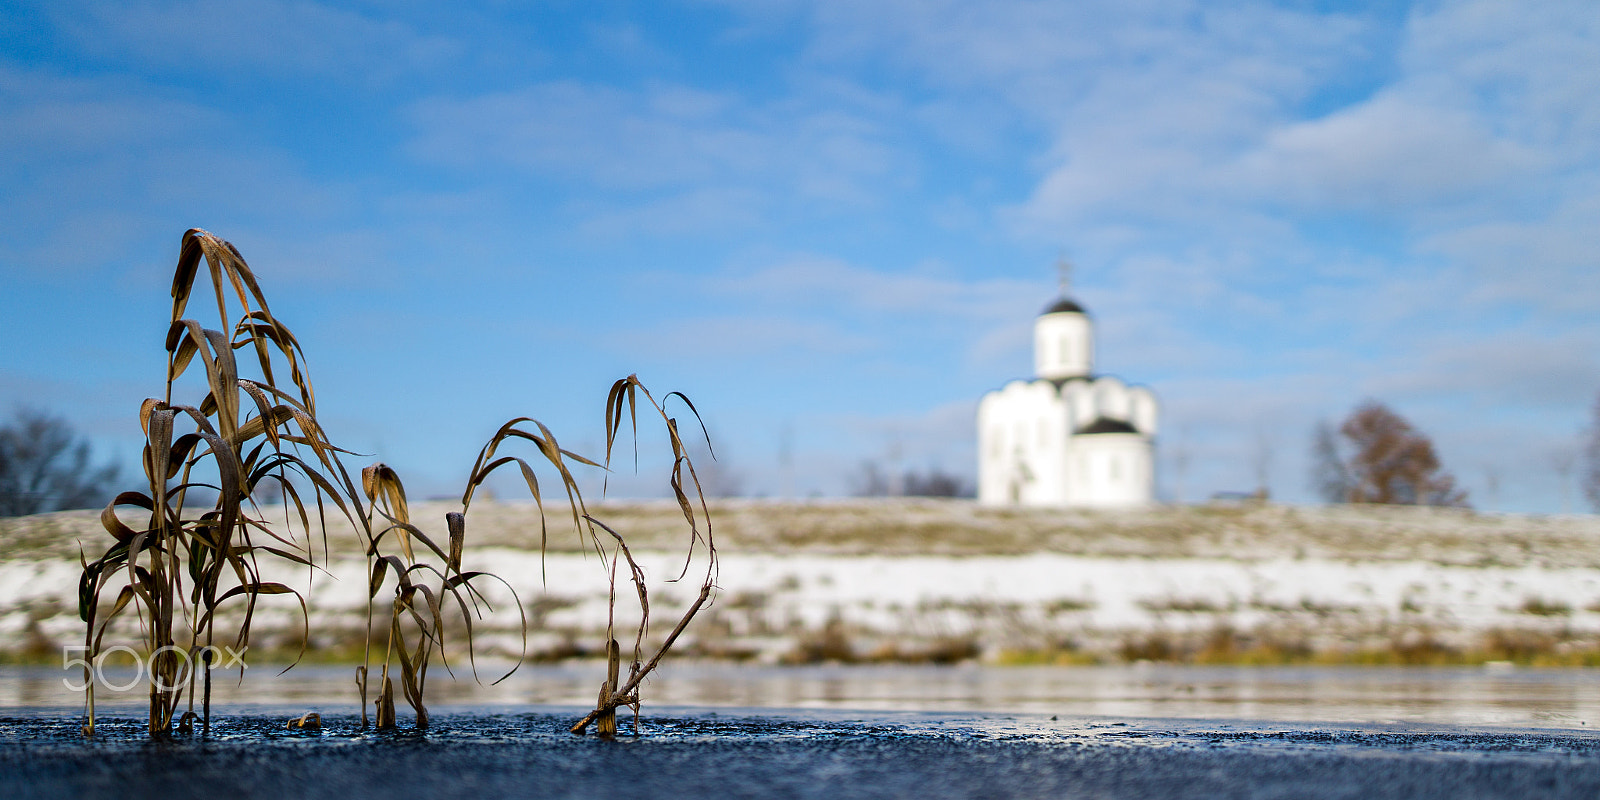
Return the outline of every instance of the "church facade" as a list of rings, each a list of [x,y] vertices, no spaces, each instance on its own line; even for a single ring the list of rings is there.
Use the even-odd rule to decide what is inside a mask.
[[[1092,320],[1083,307],[1067,296],[1064,285],[1062,295],[1036,318],[1034,326],[1034,379],[1013,381],[983,397],[978,408],[979,502],[988,505],[1118,508],[1143,506],[1154,501],[1153,440],[1157,430],[1158,406],[1154,395],[1145,387],[1131,386],[1115,377],[1094,374]]]

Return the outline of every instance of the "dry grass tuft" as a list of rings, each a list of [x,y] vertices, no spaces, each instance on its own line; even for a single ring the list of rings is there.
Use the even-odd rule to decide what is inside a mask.
[[[425,693],[428,668],[436,653],[451,672],[445,656],[446,618],[457,611],[467,636],[470,659],[473,618],[491,609],[488,600],[474,585],[474,581],[497,580],[510,592],[519,611],[522,605],[508,583],[487,572],[462,572],[461,560],[465,536],[465,515],[456,511],[445,515],[449,536],[446,551],[412,523],[404,487],[397,473],[380,462],[362,471],[363,492],[370,504],[361,529],[369,534],[366,553],[369,565],[368,613],[362,666],[357,669],[357,685],[363,700],[363,717],[366,721],[367,676],[371,669],[373,603],[391,575],[395,584],[388,606],[390,621],[381,671],[384,683],[380,696],[379,727],[391,727],[395,724],[390,666],[398,661],[402,693],[414,712],[418,729],[428,727]],[[432,555],[438,563],[416,556],[418,544],[424,556]],[[521,629],[526,643],[526,616],[521,617]],[[516,665],[496,682],[515,672]],[[445,606],[448,600],[454,600],[453,610]],[[396,543],[401,553],[393,552]]]
[[[608,393],[605,414],[605,454],[601,464],[561,447],[550,429],[530,416],[509,420],[482,448],[462,498],[463,514],[467,513],[475,491],[495,470],[515,463],[538,509],[541,553],[550,547],[543,497],[535,464],[554,470],[566,498],[573,524],[585,548],[598,556],[610,583],[607,678],[601,685],[595,709],[571,727],[572,733],[583,733],[591,723],[599,722],[601,736],[615,736],[615,710],[623,705],[634,709],[636,730],[642,681],[655,669],[698,612],[712,599],[718,562],[705,495],[675,418],[666,411],[665,403],[677,399],[699,424],[700,416],[690,400],[679,392],[670,393],[659,403],[634,375],[615,382]],[[590,513],[571,469],[573,464],[609,470],[626,425],[636,451],[639,432],[638,413],[641,406],[661,421],[673,458],[668,480],[678,512],[688,530],[683,570],[673,581],[684,579],[698,560],[704,568],[697,596],[662,643],[646,658],[644,641],[651,622],[649,590],[645,573],[633,556],[625,536],[618,529]],[[638,618],[627,679],[620,680],[621,651],[615,632],[618,571],[625,564],[636,594]],[[503,445],[521,441],[532,445],[537,455],[533,463],[520,457],[499,455]]]
[[[292,595],[304,610],[304,598],[288,586],[260,578],[263,557],[313,567],[311,542],[283,536],[264,521],[251,496],[269,478],[281,489],[285,505],[309,528],[307,504],[287,476],[294,473],[311,486],[319,519],[326,499],[347,516],[348,481],[337,455],[344,452],[329,442],[316,420],[314,393],[302,367],[304,355],[294,336],[272,313],[253,273],[234,246],[199,229],[184,234],[171,292],[173,301],[166,343],[168,355],[164,396],[145,400],[138,415],[147,439],[143,457],[146,490],[120,493],[101,514],[102,526],[115,542],[94,562],[84,558],[78,605],[91,662],[99,654],[107,623],[132,606],[139,614],[150,664],[149,734],[165,737],[187,686],[191,714],[196,683],[205,686],[202,726],[208,732],[211,656],[222,639],[216,629],[217,610],[231,599],[244,603],[243,619],[229,637],[235,651],[247,649],[255,607],[264,596]],[[210,329],[185,315],[203,263],[213,291],[220,328]],[[196,362],[203,368],[206,394],[196,405],[175,401],[177,383]],[[129,527],[115,512],[125,506],[149,512],[143,528]],[[191,491],[203,488],[216,493],[209,508],[194,509],[187,501]],[[257,377],[243,377],[237,350],[253,354]],[[94,730],[93,682],[87,681],[88,733]],[[100,607],[101,592],[116,589],[110,609]],[[194,680],[197,665],[204,669],[200,680]],[[287,374],[287,385],[275,378]]]
[[[420,728],[428,726],[425,698],[428,669],[436,656],[448,671],[445,620],[459,613],[472,660],[472,624],[490,605],[475,583],[500,579],[485,572],[462,572],[467,515],[475,489],[499,467],[517,463],[538,507],[541,548],[549,542],[535,465],[497,452],[508,441],[534,444],[540,465],[556,470],[576,527],[608,569],[614,618],[618,563],[625,563],[636,588],[640,618],[627,680],[620,682],[620,650],[613,641],[610,669],[595,710],[573,728],[579,732],[599,716],[614,734],[617,706],[639,707],[639,686],[713,592],[717,562],[704,495],[674,419],[632,375],[614,384],[607,399],[604,465],[559,447],[551,430],[530,417],[508,421],[481,451],[463,493],[460,512],[446,513],[448,538],[442,547],[414,522],[400,475],[381,462],[361,470],[359,487],[340,460],[351,453],[332,444],[318,420],[303,351],[293,334],[271,311],[254,273],[234,246],[200,229],[185,232],[172,286],[164,395],[142,403],[145,488],[119,494],[100,514],[100,525],[114,542],[93,562],[80,553],[79,615],[85,626],[86,677],[100,657],[109,623],[131,608],[139,616],[150,679],[149,734],[169,737],[187,687],[188,708],[177,721],[178,733],[191,733],[196,718],[210,732],[210,672],[219,643],[246,651],[257,603],[284,594],[300,604],[304,630],[297,663],[310,633],[305,598],[289,585],[262,579],[264,564],[279,562],[305,567],[312,577],[319,568],[314,531],[321,531],[322,564],[330,555],[327,518],[333,510],[356,530],[369,565],[368,621],[357,682],[365,725],[373,657],[372,624],[379,593],[392,584],[388,630],[375,701],[377,727],[395,726],[394,674]],[[640,399],[662,419],[674,457],[670,483],[689,533],[683,578],[698,556],[706,566],[698,599],[648,660],[642,649],[651,614],[645,577],[621,533],[588,513],[568,464],[607,469],[626,422],[637,443]],[[185,315],[203,273],[215,299],[218,324],[214,330]],[[196,365],[203,369],[204,394],[197,404],[176,401],[184,377]],[[280,495],[285,525],[272,525],[253,499],[270,488]],[[219,608],[231,601],[244,606],[241,619],[231,631],[218,631]],[[94,686],[86,679],[87,734],[94,731]],[[216,500],[197,508],[190,495],[213,494]],[[687,397],[672,392],[664,400],[678,400],[699,419]],[[196,685],[203,686],[202,713],[194,713]],[[289,726],[304,727],[319,720],[309,714]],[[144,521],[132,526],[119,511]]]

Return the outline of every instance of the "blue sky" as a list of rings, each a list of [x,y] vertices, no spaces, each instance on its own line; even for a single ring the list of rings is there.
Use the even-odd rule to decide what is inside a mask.
[[[168,286],[181,232],[200,226],[237,244],[261,277],[275,310],[305,344],[324,422],[336,439],[397,467],[418,495],[455,493],[484,438],[511,415],[542,418],[573,448],[597,448],[606,387],[633,371],[659,393],[681,389],[700,406],[728,471],[752,494],[843,494],[863,460],[972,474],[975,404],[983,392],[1028,373],[1031,317],[1053,297],[1058,254],[1075,262],[1075,294],[1097,318],[1101,369],[1153,388],[1163,403],[1162,491],[1189,500],[1252,487],[1264,461],[1275,497],[1306,502],[1310,429],[1370,396],[1390,403],[1430,435],[1480,508],[1561,511],[1557,457],[1577,447],[1599,387],[1600,19],[1590,2],[1289,3],[761,2],[479,4],[263,2],[88,4],[58,1],[0,7],[0,406],[41,405],[67,417],[133,470],[139,401],[160,393]],[[651,476],[613,482],[616,494],[659,493]]]

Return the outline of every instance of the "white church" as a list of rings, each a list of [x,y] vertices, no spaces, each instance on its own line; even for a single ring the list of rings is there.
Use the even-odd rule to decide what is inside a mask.
[[[1153,394],[1144,387],[1128,385],[1115,377],[1094,374],[1092,320],[1082,306],[1069,297],[1064,266],[1061,297],[1041,312],[1034,324],[1034,380],[1015,380],[985,395],[978,408],[979,502],[986,505],[1116,508],[1144,506],[1154,500],[1153,438],[1157,429],[1158,406]]]

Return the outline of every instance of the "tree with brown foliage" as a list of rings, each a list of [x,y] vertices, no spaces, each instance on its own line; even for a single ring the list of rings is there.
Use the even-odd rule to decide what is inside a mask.
[[[1340,458],[1332,432],[1325,427],[1318,430],[1314,455],[1324,496],[1332,501],[1334,491],[1342,493],[1342,502],[1467,507],[1466,492],[1457,488],[1455,478],[1443,470],[1431,440],[1402,417],[1381,403],[1369,400],[1360,405],[1341,425],[1337,432],[1352,452],[1347,458]]]
[[[1348,500],[1351,486],[1349,470],[1340,452],[1338,433],[1331,423],[1325,420],[1318,422],[1313,435],[1311,480],[1314,490],[1327,503],[1342,503]]]

